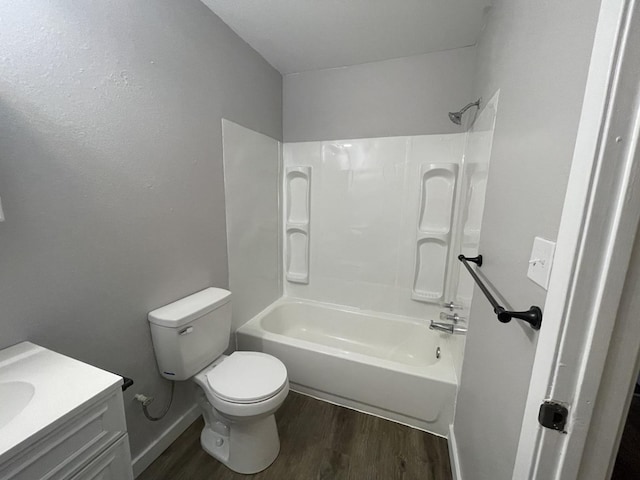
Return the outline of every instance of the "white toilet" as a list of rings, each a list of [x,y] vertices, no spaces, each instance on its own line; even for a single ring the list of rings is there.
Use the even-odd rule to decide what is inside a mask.
[[[223,355],[229,344],[231,324],[231,292],[217,288],[209,288],[151,312],[148,316],[159,371],[165,378],[178,381],[193,378],[197,386],[197,398],[205,420],[205,426],[201,435],[201,444],[204,450],[236,472],[246,474],[256,473],[268,467],[278,456],[280,445],[274,414],[286,398],[289,388],[286,368],[282,362],[273,356],[257,352],[235,352],[228,356]]]

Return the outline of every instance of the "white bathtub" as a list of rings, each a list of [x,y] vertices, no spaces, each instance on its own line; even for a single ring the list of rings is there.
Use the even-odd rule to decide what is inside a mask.
[[[424,321],[293,299],[285,297],[277,301],[236,331],[238,349],[260,351],[274,355],[285,363],[293,389],[322,399],[404,423],[445,437],[452,419],[457,385],[451,346],[457,339],[428,329],[428,318]]]

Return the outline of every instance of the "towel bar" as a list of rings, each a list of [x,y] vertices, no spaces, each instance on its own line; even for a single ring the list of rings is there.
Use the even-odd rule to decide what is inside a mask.
[[[482,267],[482,254],[475,257],[466,257],[460,254],[457,259],[462,262],[476,283],[492,306],[495,314],[500,322],[505,323],[509,323],[513,317],[526,322],[535,330],[540,330],[542,319],[542,312],[540,308],[536,306],[531,306],[529,310],[525,311],[509,311],[500,305],[469,264],[469,262],[475,263],[478,267]]]

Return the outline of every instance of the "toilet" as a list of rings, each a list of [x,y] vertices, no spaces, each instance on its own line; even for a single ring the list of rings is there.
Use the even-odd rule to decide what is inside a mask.
[[[237,473],[252,474],[264,470],[278,457],[280,445],[274,414],[284,401],[289,391],[286,367],[279,359],[265,353],[238,351],[227,356],[222,354],[228,349],[231,330],[231,292],[217,288],[209,288],[148,313],[155,354],[161,376],[177,382],[193,378],[196,386],[196,398],[206,423],[201,435],[201,445],[206,452]]]

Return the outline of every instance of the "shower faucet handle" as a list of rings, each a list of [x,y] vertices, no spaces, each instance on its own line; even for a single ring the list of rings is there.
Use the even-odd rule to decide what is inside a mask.
[[[465,308],[461,305],[456,305],[452,300],[451,302],[445,303],[442,304],[443,307],[447,308],[451,311],[453,311],[455,309],[461,309]]]
[[[452,322],[456,323],[461,320],[465,320],[465,318],[464,317],[460,317],[457,313],[452,314],[448,314],[445,312],[441,312],[439,316],[441,320],[454,321]]]

